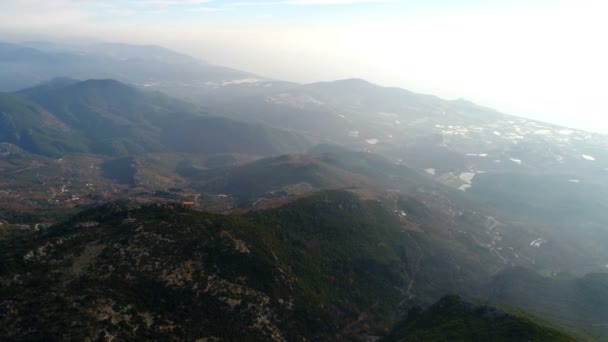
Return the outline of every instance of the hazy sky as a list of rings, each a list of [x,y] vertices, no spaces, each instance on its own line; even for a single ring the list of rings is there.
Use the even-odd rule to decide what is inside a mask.
[[[523,0],[427,0],[423,1],[373,0],[279,0],[245,1],[212,0],[0,0],[0,39],[95,37],[103,40],[164,45],[199,57],[212,63],[233,67],[275,78],[303,82],[359,77],[384,85],[398,86],[418,92],[435,94],[449,99],[462,97],[509,113],[596,131],[608,132],[608,113],[606,109],[608,70],[608,1],[584,0],[563,1]]]

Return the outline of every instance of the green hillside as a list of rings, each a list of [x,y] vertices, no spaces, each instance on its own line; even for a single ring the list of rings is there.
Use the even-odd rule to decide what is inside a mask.
[[[179,116],[168,116],[159,121],[159,125],[162,129],[161,141],[168,150],[191,153],[211,154],[238,153],[244,153],[256,156],[264,156],[305,151],[310,145],[310,141],[301,135],[277,129],[266,125],[246,123],[220,117],[206,116],[183,115]]]

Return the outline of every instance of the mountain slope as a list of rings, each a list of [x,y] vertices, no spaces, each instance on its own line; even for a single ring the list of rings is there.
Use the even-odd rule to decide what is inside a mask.
[[[58,80],[41,86],[20,91],[19,94],[26,97],[39,104],[68,126],[86,136],[91,143],[90,148],[93,153],[115,155],[139,153],[146,151],[157,151],[162,148],[159,142],[160,136],[160,129],[156,127],[155,122],[165,116],[172,115],[188,110],[193,111],[192,107],[184,103],[163,96],[142,92],[134,88],[113,80],[90,80],[81,82],[65,80]]]
[[[209,154],[244,153],[257,156],[279,155],[277,154],[305,151],[310,145],[310,141],[302,135],[278,129],[267,125],[242,122],[222,117],[202,116],[185,116],[177,118],[171,118],[167,117],[161,121],[162,133],[161,141],[169,150],[183,152]]]
[[[14,144],[32,152],[45,155],[56,155],[67,151],[78,152],[87,151],[86,139],[82,133],[72,130],[66,124],[39,105],[21,96],[5,93],[0,93],[0,141]]]

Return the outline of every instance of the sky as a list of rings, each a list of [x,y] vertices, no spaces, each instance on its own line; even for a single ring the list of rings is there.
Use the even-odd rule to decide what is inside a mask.
[[[608,29],[608,1],[600,0],[484,0],[264,0],[260,1],[234,0],[0,0],[0,40],[39,39],[93,39],[165,46],[200,58],[212,63],[231,67],[273,78],[303,83],[356,77],[387,86],[397,86],[417,92],[437,95],[448,99],[463,98],[507,113],[608,134],[605,82],[608,78],[608,47],[606,36]]]

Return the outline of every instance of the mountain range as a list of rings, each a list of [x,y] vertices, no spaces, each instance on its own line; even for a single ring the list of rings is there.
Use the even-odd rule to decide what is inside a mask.
[[[216,66],[160,47],[106,43],[88,45],[29,42],[20,44],[0,43],[0,193],[0,335],[13,339],[152,339],[353,340],[513,340],[605,339],[608,296],[607,203],[608,140],[605,136],[512,116],[462,100],[451,101],[354,79],[301,85]]]

